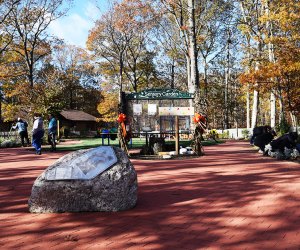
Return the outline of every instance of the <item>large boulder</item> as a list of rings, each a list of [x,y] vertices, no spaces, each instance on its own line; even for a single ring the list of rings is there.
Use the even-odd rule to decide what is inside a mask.
[[[127,156],[121,149],[116,147],[103,146],[94,149],[82,150],[70,153],[61,158],[48,168],[38,177],[34,183],[29,201],[29,211],[36,213],[73,212],[96,211],[118,211],[130,209],[136,205],[137,199],[137,190],[138,188],[136,171]]]

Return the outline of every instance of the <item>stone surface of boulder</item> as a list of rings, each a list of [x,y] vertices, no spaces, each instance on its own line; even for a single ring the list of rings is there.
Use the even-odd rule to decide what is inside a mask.
[[[32,188],[31,196],[28,203],[30,212],[39,213],[72,212],[109,211],[119,211],[133,208],[137,202],[137,194],[138,188],[136,171],[125,153],[118,147],[99,147],[95,149],[81,150],[67,154],[45,170],[36,180]],[[108,148],[114,152],[114,157],[104,155]],[[112,166],[107,165],[108,168],[103,170],[102,163],[106,163],[111,159]],[[98,170],[105,171],[100,173],[94,177]],[[116,163],[112,158],[116,157]]]

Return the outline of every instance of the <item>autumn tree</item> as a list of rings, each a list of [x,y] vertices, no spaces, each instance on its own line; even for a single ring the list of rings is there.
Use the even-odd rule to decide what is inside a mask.
[[[118,72],[119,101],[121,111],[123,108],[121,101],[121,94],[124,90],[128,90],[132,89],[137,92],[139,81],[143,74],[142,67],[143,61],[147,55],[147,44],[149,40],[149,30],[151,29],[153,21],[152,11],[151,6],[148,1],[138,0],[139,1],[129,0],[124,0],[119,3],[115,3],[110,10],[97,21],[95,26],[90,32],[87,44],[88,48],[94,53],[100,64],[103,64],[103,60],[108,61],[110,68],[110,72]]]
[[[4,1],[6,0],[1,0],[0,3],[0,63],[1,61],[1,56],[3,52],[7,49],[8,45],[12,42],[13,38],[13,34],[11,32],[10,34],[6,33],[6,20],[9,16],[15,7],[21,0],[12,0]]]
[[[100,103],[98,105],[97,109],[100,115],[100,121],[106,123],[108,123],[115,122],[118,115],[118,92],[112,90],[110,91],[103,91],[102,94],[102,99]]]
[[[188,9],[187,1],[179,0],[161,0],[162,7],[162,11],[164,18],[168,18],[169,20],[168,24],[177,27],[180,39],[183,46],[178,46],[181,47],[184,53],[186,61],[186,66],[187,88],[191,93],[195,93],[195,82],[192,83],[191,66],[191,60],[190,47],[191,45],[190,40],[191,36],[188,35],[191,34],[195,31],[193,29],[189,34]],[[194,7],[195,2],[190,2],[191,6],[190,10],[192,11],[190,17],[195,14],[194,10],[195,6]],[[170,34],[166,34],[169,38],[173,39],[174,36]],[[197,71],[193,71],[197,74],[200,73]],[[194,23],[189,23],[192,25]]]
[[[48,54],[49,54],[51,50],[49,33],[47,33],[47,29],[52,22],[65,14],[65,11],[60,9],[64,1],[62,0],[36,0],[38,1],[24,0],[26,1],[21,1],[12,8],[4,23],[6,27],[6,33],[14,37],[14,41],[10,48],[13,51],[20,55],[24,63],[24,73],[25,73],[30,87],[33,87],[36,76],[36,72],[39,66],[39,61]]]
[[[201,27],[198,32],[199,42],[197,49],[198,49],[199,62],[201,63],[200,68],[200,87],[202,90],[202,95],[201,99],[204,101],[205,113],[209,114],[208,110],[210,110],[210,93],[213,89],[214,85],[211,81],[212,76],[208,73],[211,72],[210,68],[215,67],[214,63],[218,60],[224,59],[224,65],[218,70],[223,70],[225,73],[222,82],[224,82],[224,97],[222,98],[224,106],[224,120],[225,128],[229,128],[229,120],[228,116],[229,108],[229,87],[231,78],[230,76],[231,68],[235,68],[230,55],[233,51],[235,45],[233,41],[235,36],[235,19],[233,7],[226,1],[205,1],[202,5],[203,9],[200,14],[198,23]]]
[[[252,58],[255,61],[254,70],[258,71],[261,65],[263,56],[263,48],[264,44],[263,37],[263,32],[264,26],[260,19],[264,12],[263,6],[261,1],[251,0],[246,1],[239,1],[242,16],[241,21],[240,27],[245,34],[249,35],[252,40],[256,45],[255,53]],[[252,115],[251,128],[255,127],[257,123],[258,108],[259,102],[259,90],[261,86],[257,83],[255,83],[255,87],[253,93],[253,102]]]
[[[72,109],[81,110],[96,115],[97,105],[100,100],[100,88],[95,67],[90,55],[88,54],[86,50],[75,46],[62,44],[55,47],[51,57],[51,63],[55,68],[57,76],[60,85],[63,104],[60,105],[66,109]]]
[[[298,114],[297,107],[294,103],[295,99],[293,93],[299,93],[299,88],[295,84],[300,69],[299,64],[299,27],[300,21],[298,14],[300,9],[300,5],[298,2],[288,1],[275,1],[269,2],[265,1],[264,3],[267,10],[262,18],[262,22],[266,25],[265,38],[265,42],[268,46],[269,57],[269,61],[261,71],[261,77],[267,84],[267,88],[271,88],[278,99],[279,103],[279,108],[280,114],[279,119],[280,123],[285,123],[286,117],[285,113],[289,111],[291,116],[291,120],[294,126],[296,126],[296,115]]]
[[[154,52],[146,51],[146,52],[143,57],[143,60],[140,61],[137,66],[138,71],[141,72],[138,85],[139,89],[139,90],[147,88],[152,88],[165,86],[165,82],[162,78],[160,72],[158,72],[157,67],[156,60],[157,54]]]
[[[181,43],[178,47],[180,51],[184,51],[186,60],[186,76],[188,83],[188,88],[190,92],[195,93],[195,99],[194,103],[201,112],[207,113],[208,83],[207,73],[208,69],[208,63],[221,51],[216,38],[221,36],[217,34],[220,30],[221,24],[223,20],[220,17],[227,13],[229,4],[224,1],[213,1],[171,0],[161,0],[162,5],[164,8],[164,17],[170,19],[169,24],[177,27]],[[204,76],[203,80],[204,84],[200,84],[200,80],[201,59],[204,67]],[[169,36],[170,38],[174,38],[176,36]],[[196,87],[198,91],[194,91]]]
[[[261,1],[260,5],[263,10],[259,18],[260,28],[261,56],[256,58],[260,63],[260,67],[250,71],[249,73],[244,74],[244,82],[251,82],[255,87],[255,84],[259,86],[261,93],[266,93],[272,90],[271,101],[271,125],[275,124],[275,108],[273,107],[275,104],[275,96],[277,97],[279,104],[279,119],[280,123],[285,123],[285,113],[289,109],[294,126],[296,122],[296,107],[292,104],[294,99],[292,93],[297,93],[298,88],[293,83],[293,78],[297,75],[299,60],[298,56],[299,23],[299,19],[296,14],[299,10],[299,4],[286,0],[282,6],[282,2],[276,1]]]
[[[156,34],[158,47],[161,52],[158,56],[158,65],[160,69],[160,73],[167,83],[169,88],[177,88],[188,92],[187,68],[186,59],[186,52],[185,47],[180,36],[180,33],[178,29],[174,24],[171,19],[166,16],[162,16],[160,19],[159,25],[156,30]]]
[[[269,12],[266,13],[264,22],[269,25],[272,32],[268,37],[268,44],[273,46],[269,49],[272,54],[274,59],[270,60],[270,64],[275,66],[275,68],[280,68],[281,76],[275,82],[275,92],[279,98],[281,118],[285,120],[284,113],[284,106],[286,105],[286,110],[290,112],[292,122],[295,127],[297,124],[297,115],[299,118],[299,101],[297,101],[296,95],[299,94],[299,84],[297,84],[300,69],[299,46],[300,19],[298,14],[300,10],[300,2],[287,1],[274,1],[269,3],[268,8]],[[284,7],[281,7],[283,3]]]
[[[104,60],[109,63],[110,71],[114,71],[118,76],[118,81],[117,83],[121,93],[123,90],[123,85],[124,63],[125,51],[127,47],[128,43],[131,38],[131,34],[129,32],[128,34],[118,27],[116,23],[117,16],[114,9],[112,9],[102,16],[96,23],[94,28],[90,31],[88,39],[87,44],[88,49],[93,52],[95,56],[95,60],[99,60],[100,65]]]
[[[5,26],[5,22],[7,18],[10,14],[14,7],[16,5],[21,1],[19,0],[10,0],[6,1],[4,0],[0,0],[0,68],[6,67],[3,65],[4,61],[3,54],[7,49],[7,48],[12,41],[13,37],[10,33],[10,35],[5,32],[6,28]],[[2,110],[3,93],[2,86],[1,88],[2,83],[0,80],[0,123],[2,120]]]
[[[149,68],[147,64],[151,64],[151,60],[147,61],[150,57],[151,52],[148,51],[143,40],[137,34],[136,38],[132,39],[130,43],[129,42],[128,47],[126,51],[126,62],[125,66],[124,71],[130,83],[133,90],[133,91],[137,92],[139,87],[140,89],[141,87],[141,81],[145,75],[146,74],[145,70]]]
[[[0,36],[11,39],[2,57],[3,61],[0,67],[2,68],[0,78],[2,85],[3,95],[6,102],[6,119],[13,116],[16,110],[24,110],[27,112],[34,112],[33,108],[36,107],[35,103],[38,99],[39,95],[38,76],[43,67],[46,58],[51,52],[52,47],[56,43],[56,39],[51,38],[47,30],[51,22],[62,16],[66,11],[60,10],[63,2],[62,0],[48,1],[50,0],[35,0],[14,1],[8,0],[5,5],[11,3],[8,13],[0,26],[2,31]]]

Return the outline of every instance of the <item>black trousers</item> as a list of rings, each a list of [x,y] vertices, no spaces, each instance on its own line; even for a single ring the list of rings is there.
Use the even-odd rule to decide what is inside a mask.
[[[54,133],[50,133],[52,134],[48,134],[48,142],[51,146],[51,150],[53,151],[56,150],[56,134]]]
[[[25,139],[26,141],[26,145],[30,145],[29,144],[28,132],[26,131],[22,131],[18,133],[20,134],[19,135],[21,139],[22,146],[25,146]]]

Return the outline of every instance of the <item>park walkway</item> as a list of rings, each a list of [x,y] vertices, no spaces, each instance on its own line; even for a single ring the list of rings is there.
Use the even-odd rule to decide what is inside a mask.
[[[204,148],[207,154],[200,158],[186,160],[150,161],[132,160],[138,174],[139,190],[138,206],[129,211],[114,213],[74,213],[52,214],[28,214],[27,201],[35,178],[51,163],[63,154],[62,152],[53,154],[47,153],[37,157],[25,149],[0,149],[0,249],[171,249],[300,249],[300,164],[295,162],[279,161],[258,154],[246,142],[232,141],[223,144]]]

